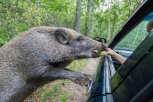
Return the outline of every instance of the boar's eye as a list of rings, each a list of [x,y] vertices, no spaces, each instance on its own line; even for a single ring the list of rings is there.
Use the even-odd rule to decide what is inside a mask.
[[[80,36],[75,40],[79,41],[83,41],[84,40],[83,36]]]

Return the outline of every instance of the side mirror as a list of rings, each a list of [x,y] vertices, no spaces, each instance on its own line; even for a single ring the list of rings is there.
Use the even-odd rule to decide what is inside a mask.
[[[97,37],[93,38],[93,39],[103,43],[104,44],[108,43],[106,42],[108,41],[104,38]]]

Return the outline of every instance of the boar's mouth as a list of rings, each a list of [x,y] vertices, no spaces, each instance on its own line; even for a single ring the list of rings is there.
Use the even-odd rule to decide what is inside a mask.
[[[98,54],[102,51],[94,49],[92,51],[92,57],[95,58],[101,56]]]

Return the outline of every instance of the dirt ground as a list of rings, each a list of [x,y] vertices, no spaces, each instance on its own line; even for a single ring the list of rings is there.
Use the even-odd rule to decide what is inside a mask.
[[[68,102],[86,102],[87,100],[86,91],[86,87],[82,87],[72,82],[71,83],[67,85],[62,89],[68,91],[71,95],[68,100]],[[81,71],[84,73],[91,75],[95,74],[96,69],[98,62],[99,59],[91,59],[93,58],[89,59],[87,64],[83,70]]]

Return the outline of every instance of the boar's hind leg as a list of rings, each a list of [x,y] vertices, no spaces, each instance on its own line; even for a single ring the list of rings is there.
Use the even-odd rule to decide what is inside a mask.
[[[43,74],[43,78],[52,79],[50,80],[54,79],[52,80],[61,79],[69,79],[82,86],[84,85],[87,86],[89,81],[90,81],[90,77],[91,79],[90,75],[89,75],[82,73],[72,71],[68,69],[62,69],[64,68],[60,69],[62,68],[58,68],[56,69],[52,69],[48,71],[47,71]]]

